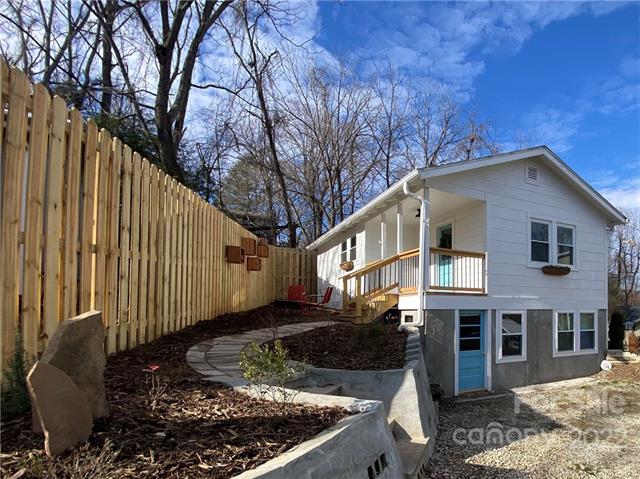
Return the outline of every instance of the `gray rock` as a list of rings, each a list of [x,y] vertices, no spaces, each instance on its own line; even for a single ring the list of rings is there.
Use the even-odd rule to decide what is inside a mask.
[[[104,339],[105,333],[102,321],[102,312],[94,310],[64,321],[54,333],[41,357],[41,361],[53,365],[67,374],[76,384],[85,396],[90,406],[94,419],[109,416],[109,409],[105,394],[104,371],[106,360],[104,349]]]
[[[61,370],[39,360],[32,368],[27,377],[27,385],[34,413],[45,436],[45,450],[47,455],[51,456],[59,454],[70,448],[87,441],[91,433],[93,421],[90,406],[85,396],[71,378]]]

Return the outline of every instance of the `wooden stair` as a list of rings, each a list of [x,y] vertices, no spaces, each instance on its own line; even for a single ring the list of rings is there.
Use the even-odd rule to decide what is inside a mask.
[[[339,314],[339,318],[347,319],[356,324],[367,324],[382,316],[388,311],[398,305],[399,298],[399,294],[395,293],[384,293],[367,300],[362,307],[362,311],[360,315],[356,315],[356,302],[354,301],[349,303],[347,311]]]

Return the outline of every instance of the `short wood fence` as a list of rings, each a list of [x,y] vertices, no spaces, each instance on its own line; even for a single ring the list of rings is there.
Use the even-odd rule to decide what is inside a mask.
[[[105,131],[98,129],[93,121],[84,122],[79,111],[69,108],[60,97],[52,98],[42,85],[31,85],[22,70],[8,68],[0,61],[0,121],[1,279],[0,307],[2,342],[2,370],[6,367],[19,332],[29,359],[36,359],[62,320],[91,309],[102,310],[107,334],[105,349],[109,353],[130,348],[196,322],[226,313],[253,309],[283,296],[290,284],[304,283],[308,290],[315,290],[316,272],[315,257],[311,252],[268,246],[268,256],[260,259],[260,271],[249,271],[246,263],[233,264],[226,261],[226,245],[241,245],[241,239],[255,236]]]

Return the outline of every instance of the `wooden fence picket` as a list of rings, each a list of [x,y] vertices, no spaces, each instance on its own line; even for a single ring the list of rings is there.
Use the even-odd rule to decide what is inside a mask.
[[[41,241],[43,233],[46,155],[47,151],[50,98],[48,91],[41,84],[34,87],[33,104],[33,110],[29,140],[29,154],[26,199],[26,213],[24,251],[24,285],[22,307],[22,327],[24,346],[28,358],[32,360],[37,357],[41,323],[42,271],[42,262]]]

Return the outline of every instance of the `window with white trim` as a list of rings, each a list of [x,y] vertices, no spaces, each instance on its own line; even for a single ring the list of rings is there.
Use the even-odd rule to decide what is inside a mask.
[[[349,239],[341,243],[341,262],[352,261],[356,261],[356,236],[354,236]]]
[[[596,334],[595,325],[596,321],[594,312],[580,312],[580,325],[579,348],[581,351],[588,350],[595,350],[596,344]]]
[[[574,312],[558,312],[556,326],[557,335],[556,348],[558,352],[574,351],[575,338],[574,325]]]
[[[554,356],[571,355],[593,353],[597,352],[597,315],[595,311],[557,311],[554,315]]]
[[[550,222],[538,220],[531,220],[530,229],[530,260],[533,262],[542,262],[547,263],[549,262],[551,241],[550,240]]]
[[[498,311],[496,328],[497,332],[496,345],[498,350],[496,357],[497,362],[509,362],[526,360],[526,340],[527,336],[526,315],[526,311]]]
[[[566,225],[558,224],[556,228],[557,264],[567,266],[575,266],[574,257],[575,227]]]
[[[544,219],[534,218],[529,218],[528,231],[529,236],[528,251],[528,264],[535,267],[547,264],[555,264],[575,268],[577,264],[576,257],[576,226]]]

